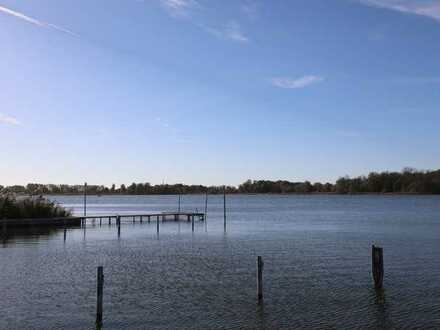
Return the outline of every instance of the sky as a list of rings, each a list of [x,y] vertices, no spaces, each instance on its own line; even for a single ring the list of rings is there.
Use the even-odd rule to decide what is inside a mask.
[[[221,0],[0,0],[0,184],[53,183],[79,184],[83,182],[108,185],[134,182],[236,185],[248,179],[333,182],[342,175],[356,176],[375,171],[398,171],[406,167],[428,170],[440,168],[440,0]]]

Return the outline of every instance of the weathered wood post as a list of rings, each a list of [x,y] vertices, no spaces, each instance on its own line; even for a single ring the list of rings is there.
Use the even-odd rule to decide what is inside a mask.
[[[64,232],[63,237],[64,243],[66,241],[67,231],[66,227],[65,229],[64,227]]]
[[[135,216],[133,216],[132,221],[134,225],[135,222]]]
[[[87,214],[87,182],[85,182],[84,185],[84,208],[83,212],[84,218]]]
[[[257,259],[257,295],[259,304],[262,301],[263,297],[263,277],[262,279],[263,268],[264,264],[261,256],[258,256]]]
[[[118,229],[118,238],[120,237],[120,233],[121,229],[120,224],[121,226],[121,218],[118,214],[116,221]]]
[[[143,216],[141,214],[140,219],[140,223],[143,223]]]
[[[157,226],[157,233],[159,233],[159,216],[158,214],[156,218]]]
[[[100,217],[99,224],[100,228],[102,224],[102,218]]]
[[[103,266],[99,266],[97,270],[97,303],[96,320],[96,324],[99,328],[102,324],[102,322],[103,316],[102,318],[103,312],[103,287],[104,281]]]
[[[193,214],[191,218],[193,219],[191,219],[192,223],[192,232],[194,232],[194,226],[195,218]]]
[[[374,283],[376,289],[381,289],[383,286],[384,269],[383,262],[383,249],[379,247],[372,245],[372,272]]]
[[[206,222],[207,217],[208,205],[208,190],[205,195],[205,200],[204,215],[204,221]]]
[[[109,216],[108,221],[109,227],[111,224],[111,216],[110,218]]]
[[[147,217],[148,222],[149,224],[151,220],[151,216],[149,214]]]
[[[224,204],[223,202],[224,224],[224,231],[226,231],[226,188],[227,187],[223,186],[223,200]]]

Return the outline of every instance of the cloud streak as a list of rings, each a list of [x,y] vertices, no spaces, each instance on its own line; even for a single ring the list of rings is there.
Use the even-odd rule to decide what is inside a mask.
[[[287,77],[275,77],[270,80],[271,84],[275,86],[280,88],[291,89],[295,89],[304,88],[311,85],[324,81],[324,78],[319,76],[311,75],[307,75],[296,79]]]
[[[76,37],[80,37],[77,34],[71,31],[60,26],[45,22],[26,15],[22,13],[12,10],[3,6],[0,6],[0,12],[7,14],[24,21],[42,28],[50,28]]]
[[[17,126],[21,124],[16,118],[0,113],[0,123],[2,123],[11,125],[15,125]]]
[[[199,6],[198,2],[195,0],[161,0],[162,5],[163,5],[172,16],[187,16],[189,13],[189,11]]]
[[[428,17],[436,20],[440,22],[440,0],[416,0],[418,1],[410,0],[358,0],[362,3],[366,5],[388,9],[406,13],[419,15]]]
[[[218,27],[210,27],[208,26],[204,27],[205,30],[218,38],[231,40],[237,42],[245,43],[249,41],[249,39],[243,32],[240,25],[235,21],[232,21],[222,27],[216,28]]]

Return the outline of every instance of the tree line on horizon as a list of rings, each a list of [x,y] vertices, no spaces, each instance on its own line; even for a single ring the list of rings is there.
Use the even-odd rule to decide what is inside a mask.
[[[296,193],[300,194],[319,193],[353,194],[366,193],[403,193],[426,194],[440,194],[440,170],[430,171],[421,171],[410,168],[406,168],[400,172],[372,172],[367,176],[362,176],[351,178],[347,176],[339,178],[335,183],[312,183],[308,181],[300,182],[292,182],[284,180],[273,181],[267,180],[248,180],[237,187],[231,186],[225,187],[227,193],[256,193]],[[133,183],[129,185],[122,184],[118,187],[114,184],[109,187],[101,185],[87,185],[87,193],[91,195],[106,195],[113,194],[136,195],[196,194],[206,193],[213,194],[223,194],[223,186],[214,186],[171,184],[152,185],[148,183]],[[17,185],[4,187],[0,185],[0,193],[5,194],[9,193],[33,195],[68,194],[84,194],[84,185],[74,185],[60,184],[62,185],[29,183],[25,186]]]

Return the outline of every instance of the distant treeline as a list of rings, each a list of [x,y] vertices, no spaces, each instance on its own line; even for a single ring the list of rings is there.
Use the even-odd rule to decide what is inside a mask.
[[[276,181],[262,180],[248,180],[237,187],[231,186],[226,187],[226,193],[332,193],[345,194],[368,193],[399,193],[440,194],[440,170],[432,171],[418,171],[409,167],[400,172],[383,172],[379,173],[373,172],[366,176],[351,178],[347,176],[339,178],[335,184],[329,183],[292,182],[280,180]],[[111,194],[145,195],[188,194],[196,194],[205,193],[216,194],[223,193],[223,186],[206,186],[200,185],[168,184],[152,185],[148,183],[133,183],[127,186],[123,184],[116,188],[114,184],[110,187],[99,185],[87,185],[87,193],[100,195]],[[71,185],[39,184],[31,183],[24,186],[19,185],[4,187],[0,185],[0,193],[9,193],[35,195],[64,194],[84,194],[84,185]]]

